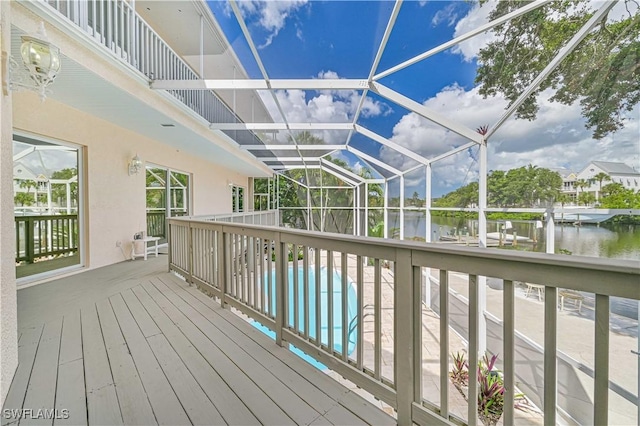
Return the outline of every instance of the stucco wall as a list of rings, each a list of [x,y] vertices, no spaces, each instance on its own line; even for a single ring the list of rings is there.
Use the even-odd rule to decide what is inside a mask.
[[[18,362],[16,284],[14,262],[2,261],[0,265],[0,407],[2,407],[10,386]],[[5,95],[0,92],[0,259],[6,260],[14,258],[15,252],[14,223],[13,216],[13,188],[12,182],[13,164],[12,141],[12,121],[11,94]],[[0,2],[1,51],[10,52],[10,30],[11,8],[9,2]]]
[[[164,166],[191,174],[191,212],[196,215],[231,212],[231,193],[228,182],[246,186],[248,178],[231,170],[212,164],[192,155],[186,154],[166,145],[50,99],[43,103],[33,93],[15,93],[13,103],[14,129],[27,132],[36,137],[40,135],[56,140],[84,146],[86,172],[85,200],[87,224],[88,249],[87,266],[94,268],[125,260],[120,248],[116,247],[116,241],[122,241],[125,253],[129,255],[132,236],[137,231],[146,229],[145,199],[145,173],[128,176],[128,162],[136,153],[144,162]]]

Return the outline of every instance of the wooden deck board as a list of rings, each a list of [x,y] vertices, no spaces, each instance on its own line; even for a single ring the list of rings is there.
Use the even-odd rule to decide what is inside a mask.
[[[273,355],[278,360],[288,365],[296,365],[295,370],[328,396],[340,404],[347,411],[352,413],[368,424],[385,425],[391,425],[396,424],[396,420],[381,410],[372,408],[371,404],[359,395],[341,385],[325,374],[319,374],[316,368],[303,361],[296,355],[287,349],[279,347],[267,336],[254,327],[247,327],[247,322],[227,309],[223,309],[219,304],[194,287],[189,285],[172,274],[164,274],[159,277],[166,282],[172,281],[176,287],[181,288],[209,308],[209,313],[216,315],[210,320],[216,323],[221,319],[233,325],[237,332],[250,339],[256,344]],[[335,409],[334,414],[339,411]]]
[[[38,347],[44,327],[43,325],[23,329],[19,341],[18,366],[5,401],[4,407],[12,409],[19,409],[23,408],[25,397],[29,383]],[[1,424],[6,425],[18,422],[18,418],[14,418],[9,416],[2,416]]]
[[[89,424],[122,425],[123,421],[114,383],[97,312],[94,305],[93,309],[81,309],[81,315],[84,368],[86,391],[88,420]]]
[[[97,303],[98,314],[115,386],[124,423],[128,425],[133,424],[156,424],[156,419],[132,357],[122,334],[109,300],[105,299]]]
[[[62,327],[62,317],[58,320],[45,324],[36,355],[31,376],[27,390],[24,403],[24,407],[36,410],[50,410],[54,407],[59,358]],[[20,421],[20,425],[52,424],[52,420],[48,419],[44,416],[40,417],[37,415],[32,418],[26,418]]]
[[[19,364],[3,409],[56,409],[57,419],[21,419],[21,424],[47,423],[56,425],[81,424],[304,424],[322,425],[339,424],[392,424],[395,420],[362,398],[273,341],[246,321],[171,274],[142,268],[137,278],[135,268],[128,264],[114,266],[112,277],[108,266],[95,273],[104,282],[93,282],[84,287],[78,275],[69,279],[70,287],[61,279],[51,289],[46,285],[19,292],[23,321],[19,330]],[[2,425],[18,426],[18,419],[2,417]],[[46,301],[50,304],[60,300],[65,306],[45,309]],[[69,300],[65,301],[65,290],[69,290]]]
[[[333,410],[335,416],[340,411],[342,415],[342,424],[356,424],[361,423],[361,419],[342,407],[337,400],[330,397],[311,382],[299,374],[291,374],[291,367],[279,358],[251,339],[247,335],[225,320],[218,317],[217,309],[222,310],[220,306],[208,306],[207,296],[197,290],[192,293],[187,288],[174,285],[170,286],[181,297],[188,302],[201,314],[221,330],[224,334],[252,356],[254,362],[259,363],[265,370],[273,372],[282,382],[295,392],[311,406],[321,414]],[[163,281],[171,282],[165,276]]]
[[[178,396],[192,423],[196,425],[225,424],[224,420],[221,415],[209,399],[200,386],[171,346],[163,334],[158,334],[148,338],[148,342],[161,365],[174,390]]]
[[[87,425],[87,414],[86,393],[84,379],[84,367],[83,358],[75,360],[66,362],[58,366],[58,379],[57,383],[55,407],[56,411],[59,415],[54,421],[54,425]]]
[[[294,424],[293,420],[279,407],[240,369],[192,323],[190,319],[173,305],[151,282],[147,282],[142,285],[156,302],[205,358],[210,365],[214,366],[217,372],[247,406],[262,424],[278,425]]]
[[[111,305],[116,316],[137,372],[139,376],[154,414],[159,424],[179,425],[189,423],[189,420],[180,402],[175,394],[164,373],[136,322],[120,294],[110,297]]]
[[[164,313],[142,286],[132,289],[135,295],[158,326],[171,345],[227,423],[232,424],[254,425],[260,423],[257,419],[232,390],[175,325]],[[125,299],[128,304],[128,299],[125,294]]]
[[[176,294],[160,280],[153,280],[154,285],[181,311],[197,326],[200,331],[204,334],[230,359],[261,389],[295,422],[299,424],[308,424],[322,414],[314,409],[302,398],[282,383],[273,372],[261,365],[237,344],[214,325],[195,309]]]

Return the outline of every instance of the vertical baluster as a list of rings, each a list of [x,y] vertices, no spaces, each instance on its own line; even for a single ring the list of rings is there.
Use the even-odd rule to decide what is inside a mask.
[[[298,264],[299,264],[297,255],[298,251],[298,245],[294,243],[291,247],[292,249],[293,269],[292,267],[293,275],[293,326],[297,334],[300,330],[299,323],[299,283]]]
[[[504,384],[505,388],[504,399],[504,424],[509,425],[514,424],[515,370],[515,309],[514,286],[513,281],[509,280],[504,280],[503,285],[503,329],[504,355],[503,359],[504,373]]]
[[[329,250],[327,252],[327,284],[328,318],[328,344],[329,352],[333,357],[334,351],[334,338],[333,297],[333,251]]]
[[[124,58],[126,54],[125,49],[124,36],[125,32],[124,29],[125,25],[124,16],[124,4],[123,0],[118,1],[118,10],[120,15],[118,24],[119,26],[119,31],[120,39],[118,43],[121,53],[121,57]]]
[[[276,317],[273,311],[274,303],[274,296],[273,292],[274,280],[274,267],[273,263],[274,249],[275,240],[268,239],[267,258],[268,271],[267,288],[267,311],[270,317]]]
[[[95,37],[97,33],[98,35],[97,28],[97,9],[99,2],[96,0],[89,0],[92,4],[92,12],[91,10],[92,16],[92,35]]]
[[[439,278],[440,332],[439,331],[440,347],[440,413],[442,417],[448,420],[449,416],[448,398],[449,390],[449,299],[449,294],[448,271],[440,269]],[[430,281],[428,277],[426,285],[430,285]]]
[[[380,259],[376,258],[374,262],[374,377],[379,381],[381,377],[381,302],[381,268]]]
[[[543,402],[544,412],[544,424],[548,426],[556,424],[557,389],[557,288],[553,287],[545,287],[545,313],[544,332],[545,336],[544,341],[544,398]]]
[[[412,310],[413,310],[413,356],[412,376],[414,388],[413,389],[413,401],[421,405],[423,400],[422,391],[423,386],[422,381],[422,313],[423,309],[422,298],[422,279],[423,271],[421,267],[417,266],[413,266],[413,273],[411,295],[413,302]],[[430,285],[427,277],[426,285]]]
[[[303,292],[304,312],[303,335],[305,339],[309,339],[309,261],[308,257],[310,253],[309,247],[303,245]]]
[[[113,51],[112,40],[113,33],[113,29],[112,24],[113,26],[112,11],[112,2],[109,0],[107,0],[106,5],[107,3],[107,15],[106,20],[107,18],[106,35],[106,44],[107,48]]]
[[[479,329],[479,289],[476,275],[469,275],[469,367],[468,406],[468,422],[470,426],[477,426],[477,410],[478,382],[476,376],[478,365]]]
[[[594,424],[601,425],[608,424],[609,400],[608,401],[609,387],[609,347],[610,301],[607,295],[596,294],[595,319],[595,332],[594,395]]]
[[[314,284],[315,298],[315,338],[317,346],[322,347],[321,322],[322,303],[321,296],[321,250],[318,248],[316,248],[315,253],[315,275],[314,273],[315,280]]]
[[[260,239],[256,237],[252,239],[252,246],[251,244],[253,263],[253,308],[257,309],[262,306],[259,303],[260,299],[259,294],[258,284],[259,262],[260,260],[258,247],[260,243]]]
[[[343,252],[341,255],[341,299],[340,301],[342,310],[341,315],[342,325],[341,323],[342,331],[342,360],[346,362],[348,358],[349,334],[348,311],[348,284],[347,280],[348,276],[348,260],[347,253]]]
[[[364,276],[363,271],[363,257],[359,255],[357,257],[357,320],[356,324],[357,330],[356,348],[357,352],[357,367],[359,371],[363,371],[363,351],[364,341],[363,337],[364,333],[363,314],[363,307],[364,289],[363,280]]]

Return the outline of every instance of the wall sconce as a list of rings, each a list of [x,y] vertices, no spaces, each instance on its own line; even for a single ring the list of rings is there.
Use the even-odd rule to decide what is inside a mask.
[[[139,173],[143,166],[143,162],[142,161],[137,154],[131,159],[131,160],[129,164],[128,172],[130,176]]]
[[[7,95],[9,90],[15,91],[24,89],[38,92],[41,100],[45,100],[48,90],[48,86],[52,84],[59,72],[61,67],[59,48],[49,42],[46,33],[43,22],[41,22],[36,35],[26,35],[21,37],[22,41],[20,52],[23,64],[21,65],[5,52],[2,52],[2,64],[6,77],[2,84],[4,94]]]

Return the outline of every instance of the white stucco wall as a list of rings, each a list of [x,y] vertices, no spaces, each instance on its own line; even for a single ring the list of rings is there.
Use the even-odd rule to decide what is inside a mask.
[[[146,229],[146,216],[145,173],[128,176],[128,162],[136,153],[144,162],[167,167],[191,174],[191,213],[197,215],[231,212],[231,193],[228,182],[246,186],[248,178],[234,171],[208,162],[123,128],[50,99],[43,103],[33,93],[15,93],[13,102],[14,130],[26,132],[36,138],[40,135],[50,139],[84,146],[86,182],[85,194],[88,246],[87,266],[94,268],[125,260],[121,251],[116,245],[116,241],[122,241],[125,253],[129,254],[132,236],[135,232]]]
[[[0,259],[6,260],[0,263],[0,406],[1,408],[7,395],[18,361],[17,316],[17,302],[15,268],[14,262],[5,261],[14,258],[15,254],[14,222],[13,215],[13,186],[12,117],[11,94],[5,95],[0,92]],[[10,34],[11,6],[9,2],[0,1],[0,38],[1,42],[0,50],[10,52]],[[0,77],[4,78],[2,74],[3,70],[0,70]]]

